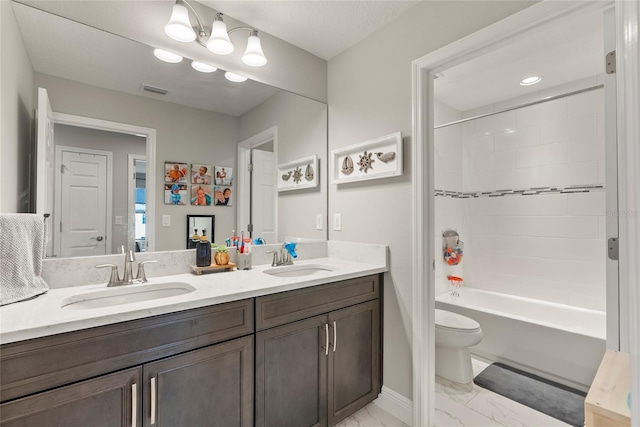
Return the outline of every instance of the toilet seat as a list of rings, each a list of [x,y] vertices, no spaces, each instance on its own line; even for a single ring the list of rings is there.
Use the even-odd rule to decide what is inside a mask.
[[[478,332],[480,329],[480,324],[474,320],[460,314],[444,310],[436,309],[435,312],[435,320],[436,328],[465,333],[465,332],[469,333]]]

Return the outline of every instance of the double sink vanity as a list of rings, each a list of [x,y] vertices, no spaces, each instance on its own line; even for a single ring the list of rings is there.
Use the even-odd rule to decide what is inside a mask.
[[[198,276],[182,273],[149,278],[148,283],[109,288],[102,284],[56,288],[36,298],[2,307],[0,334],[0,425],[5,426],[226,426],[331,426],[374,400],[382,388],[382,272],[387,271],[386,246],[369,245],[378,256],[364,258],[351,251],[355,248],[329,245],[329,249],[325,257],[296,261],[293,266],[273,267],[263,264],[246,271],[223,272]]]

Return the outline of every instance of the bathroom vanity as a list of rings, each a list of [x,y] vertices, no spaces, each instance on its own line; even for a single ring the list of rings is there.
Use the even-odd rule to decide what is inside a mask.
[[[19,319],[2,328],[2,345],[0,349],[0,425],[5,426],[32,425],[97,426],[111,427],[118,426],[326,426],[335,424],[375,399],[381,390],[382,343],[381,332],[381,290],[384,267],[327,259],[337,268],[307,277],[267,277],[259,268],[248,271],[199,276],[180,275],[151,279],[150,283],[168,279],[187,283],[197,289],[189,295],[169,298],[170,305],[159,300],[123,305],[118,310],[103,308],[82,310],[59,308],[72,289],[54,289],[42,298],[3,307],[2,320],[8,319],[8,309],[36,310],[46,304],[55,305],[49,325],[19,325]]]

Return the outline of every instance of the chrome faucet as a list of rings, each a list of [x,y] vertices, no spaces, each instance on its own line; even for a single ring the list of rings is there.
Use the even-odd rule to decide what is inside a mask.
[[[294,258],[298,256],[295,252],[295,248],[296,244],[292,242],[285,242],[279,250],[269,251],[264,252],[267,253],[273,253],[273,258],[271,266],[275,267],[283,265],[293,265],[292,254]]]
[[[154,260],[139,262],[136,276],[134,277],[132,271],[132,266],[135,261],[135,257],[134,252],[131,250],[125,253],[124,276],[121,280],[118,273],[118,266],[114,264],[106,264],[96,265],[95,268],[111,268],[111,272],[107,286],[110,287],[134,284],[147,282],[144,266],[145,264],[158,262]],[[120,248],[124,254],[124,245]]]

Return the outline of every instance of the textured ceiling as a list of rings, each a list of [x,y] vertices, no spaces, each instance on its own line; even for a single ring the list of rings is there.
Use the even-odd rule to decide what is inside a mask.
[[[390,1],[370,0],[351,1],[341,0],[330,0],[284,1],[278,0],[262,1],[197,0],[201,3],[244,22],[327,60],[354,45],[391,21],[420,1],[394,0]]]

